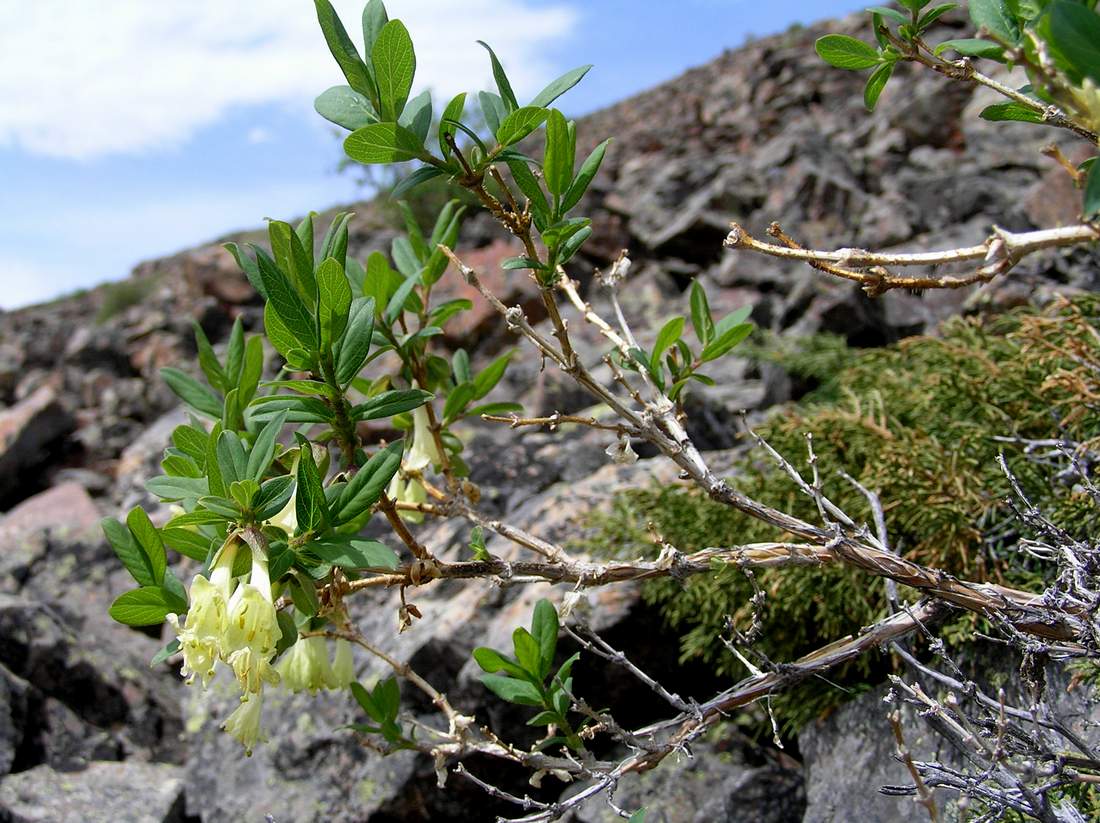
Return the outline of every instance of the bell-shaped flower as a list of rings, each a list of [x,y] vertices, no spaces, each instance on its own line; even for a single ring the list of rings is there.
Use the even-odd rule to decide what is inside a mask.
[[[442,457],[432,433],[426,407],[421,406],[412,411],[414,425],[412,445],[405,459],[406,467],[411,470],[422,470],[431,465],[437,466],[442,464]]]
[[[406,481],[401,478],[399,474],[395,474],[387,489],[387,494],[392,500],[403,503],[419,504],[427,502],[427,493],[422,483],[414,479]],[[400,510],[400,516],[407,521],[414,523],[421,523],[424,518],[424,513],[414,510]]]
[[[281,636],[273,601],[266,559],[257,549],[253,547],[253,564],[249,582],[238,587],[228,603],[228,627],[225,637],[227,661],[234,671],[243,691],[250,694],[259,692],[264,682],[277,683],[280,677],[271,664],[276,644]]]
[[[313,693],[321,689],[333,687],[334,675],[329,662],[327,644],[325,638],[318,636],[300,638],[284,655],[276,667],[281,677],[282,684],[290,691],[297,692],[308,690]]]
[[[342,637],[335,640],[335,652],[331,668],[332,678],[330,688],[337,689],[345,688],[355,680],[354,665],[351,644]]]
[[[234,540],[223,546],[215,560],[209,579],[199,574],[194,577],[189,591],[190,605],[185,618],[185,625],[181,627],[177,615],[169,615],[168,619],[176,631],[184,659],[181,673],[190,685],[197,676],[201,678],[202,685],[206,687],[215,674],[215,665],[223,653],[223,638],[228,627],[228,601],[232,579],[232,568],[237,552],[237,545]]]
[[[241,703],[226,720],[222,727],[225,731],[238,740],[244,747],[247,755],[251,756],[252,751],[257,742],[261,742],[265,739],[261,735],[261,718],[263,697],[262,693],[246,694]]]
[[[284,530],[289,536],[293,536],[297,530],[296,505],[296,490],[284,508],[274,516],[270,518],[267,522]]]

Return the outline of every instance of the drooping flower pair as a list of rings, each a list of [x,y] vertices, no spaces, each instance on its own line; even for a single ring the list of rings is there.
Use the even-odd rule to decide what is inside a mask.
[[[190,588],[190,605],[183,627],[174,615],[169,618],[176,630],[184,660],[181,672],[191,684],[198,677],[205,688],[215,675],[217,662],[221,660],[232,669],[241,689],[242,703],[225,722],[224,728],[241,742],[248,753],[261,738],[260,723],[264,684],[278,684],[279,676],[272,664],[280,634],[272,593],[266,558],[257,546],[252,549],[252,568],[247,582],[236,582],[231,572],[240,547],[236,540],[230,540],[220,549],[208,577],[195,575]]]

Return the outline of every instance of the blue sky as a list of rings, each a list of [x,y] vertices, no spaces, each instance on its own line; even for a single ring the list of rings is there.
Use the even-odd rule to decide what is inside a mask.
[[[136,262],[191,246],[234,229],[260,225],[265,217],[287,218],[364,196],[351,177],[334,173],[341,153],[332,127],[312,112],[312,97],[343,79],[324,47],[309,0],[38,0],[33,4],[0,0],[0,257],[0,308],[18,307],[126,275]],[[389,13],[406,21],[418,50],[417,88],[431,87],[436,97],[493,86],[485,54],[473,41],[484,38],[496,48],[520,97],[533,95],[547,81],[575,65],[594,62],[595,69],[559,103],[568,114],[579,115],[646,89],[755,36],[859,9],[866,4],[852,0],[681,0],[677,3],[606,0],[584,3],[573,0],[388,0]],[[354,35],[361,0],[336,0],[335,4]]]

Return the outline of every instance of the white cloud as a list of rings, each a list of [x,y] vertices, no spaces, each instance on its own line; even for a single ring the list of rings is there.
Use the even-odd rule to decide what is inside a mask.
[[[305,107],[327,86],[345,82],[325,46],[309,0],[98,0],[91,2],[44,0],[28,3],[0,0],[4,23],[0,30],[0,145],[13,145],[34,154],[81,159],[158,149],[184,142],[197,130],[215,122],[234,107],[276,102]],[[417,87],[430,87],[442,97],[477,88],[490,79],[486,53],[473,42],[484,38],[498,50],[519,96],[534,94],[553,72],[542,52],[546,44],[569,32],[577,15],[566,5],[530,9],[523,0],[465,0],[461,4],[434,0],[390,0],[389,13],[407,23],[418,51]],[[335,4],[353,38],[362,41],[358,22],[363,0],[337,0]]]

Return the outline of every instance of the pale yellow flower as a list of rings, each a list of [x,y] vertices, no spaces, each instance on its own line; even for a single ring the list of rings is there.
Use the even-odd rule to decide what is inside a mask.
[[[225,659],[233,669],[243,691],[254,693],[259,692],[264,682],[277,683],[280,677],[271,664],[276,645],[281,635],[273,602],[266,558],[253,548],[253,563],[249,583],[240,585],[230,599],[228,606],[228,627],[224,640]]]
[[[412,445],[405,459],[406,466],[411,470],[423,470],[430,465],[437,466],[442,464],[442,457],[431,431],[426,406],[421,406],[412,411],[414,425]]]
[[[327,643],[324,637],[315,636],[301,638],[286,652],[276,667],[281,677],[282,684],[290,691],[297,692],[308,690],[312,693],[325,688],[334,688],[335,679],[329,662]]]
[[[355,680],[353,658],[351,644],[346,640],[339,638],[335,642],[335,652],[331,669],[332,675],[331,688],[338,689],[345,688]]]
[[[222,727],[225,731],[238,740],[244,747],[247,755],[251,756],[252,751],[257,742],[261,742],[265,739],[261,735],[261,718],[263,697],[262,692],[245,696],[241,703],[226,720]]]
[[[197,675],[205,688],[214,676],[216,663],[224,654],[223,639],[228,626],[228,601],[232,567],[237,551],[236,541],[231,541],[222,548],[215,560],[209,580],[201,575],[194,576],[189,592],[190,605],[185,618],[185,625],[181,627],[177,615],[169,615],[168,620],[175,630],[180,643],[184,661],[181,672],[189,684],[193,683]]]

